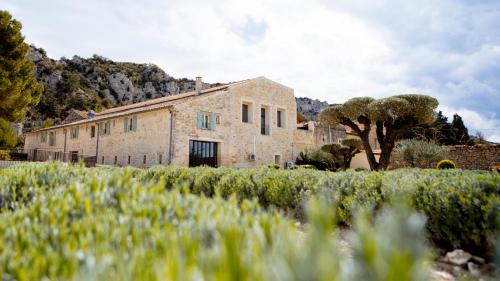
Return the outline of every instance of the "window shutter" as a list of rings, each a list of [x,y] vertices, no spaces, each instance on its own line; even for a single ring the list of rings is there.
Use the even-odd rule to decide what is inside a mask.
[[[132,125],[133,131],[136,131],[137,129],[137,118],[135,115],[132,119]]]
[[[210,123],[210,130],[215,130],[216,128],[216,113],[212,112],[211,114]]]
[[[123,119],[124,123],[124,131],[125,133],[128,132],[128,118],[125,118]]]
[[[202,128],[203,118],[203,113],[201,112],[197,112],[197,128],[200,129]]]
[[[79,129],[79,127],[76,127],[75,131],[76,129],[76,137],[74,138],[78,139]]]

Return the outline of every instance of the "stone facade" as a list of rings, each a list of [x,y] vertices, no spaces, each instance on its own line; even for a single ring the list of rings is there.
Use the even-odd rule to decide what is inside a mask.
[[[240,167],[254,167],[272,163],[283,165],[288,161],[293,161],[301,150],[314,146],[314,135],[312,131],[297,132],[297,107],[293,90],[263,77],[261,77],[218,87],[149,101],[133,105],[115,108],[96,114],[94,118],[48,128],[26,134],[25,148],[77,153],[80,155],[97,156],[97,163],[148,167],[160,164],[170,164],[188,167],[190,158],[190,141],[196,141],[216,143],[217,149],[217,162],[219,166]],[[210,129],[199,128],[198,119],[200,113],[206,113],[217,120],[210,120],[211,124]],[[249,113],[249,122],[242,122],[242,104],[248,105]],[[265,109],[266,134],[261,134],[261,109]],[[136,127],[129,130],[125,129],[125,120],[135,120]],[[49,140],[49,134],[55,135],[54,143]],[[278,110],[281,117],[281,126],[278,126]],[[99,132],[106,126],[106,133]],[[249,158],[252,153],[256,159]]]

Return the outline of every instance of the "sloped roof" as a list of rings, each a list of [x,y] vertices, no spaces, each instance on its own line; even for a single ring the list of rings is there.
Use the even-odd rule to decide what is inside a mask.
[[[69,123],[49,127],[33,131],[28,133],[38,132],[43,131],[72,126],[93,122],[114,118],[136,113],[166,108],[170,106],[187,101],[189,97],[194,97],[213,92],[224,90],[231,86],[254,80],[253,79],[244,80],[230,83],[220,86],[213,87],[201,90],[199,94],[195,91],[188,92],[154,99],[148,100],[143,102],[111,108],[95,114],[93,118],[88,119],[85,112],[85,119]]]

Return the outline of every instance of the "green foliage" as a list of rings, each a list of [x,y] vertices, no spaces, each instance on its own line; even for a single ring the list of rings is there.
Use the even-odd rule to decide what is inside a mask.
[[[160,167],[145,171],[134,169],[88,169],[78,166],[51,163],[45,164],[20,165],[12,169],[0,170],[0,269],[0,278],[7,280],[216,280],[224,281],[241,280],[427,280],[428,249],[424,243],[423,218],[405,209],[384,209],[373,223],[363,214],[355,218],[355,229],[348,234],[353,244],[353,258],[338,250],[335,220],[335,209],[327,197],[312,198],[307,208],[307,219],[309,223],[304,231],[299,231],[293,222],[276,212],[265,212],[253,201],[222,200],[219,196],[212,199],[187,194],[179,191],[189,178],[186,173],[212,172],[219,169],[187,169],[167,168],[163,170],[181,177],[173,191],[165,191],[165,186],[176,181],[169,175],[147,183],[136,179],[140,176],[157,177]],[[292,171],[262,169],[253,171],[254,176],[272,173],[291,176]],[[233,173],[231,169],[221,169],[225,173]]]
[[[10,154],[10,150],[0,150],[0,160],[9,161],[11,160]]]
[[[462,119],[458,114],[453,114],[453,119],[451,124],[454,129],[455,136],[457,143],[461,144],[465,144],[469,143],[470,137],[468,133],[468,130],[465,126]]]
[[[18,141],[17,138],[16,134],[14,130],[11,126],[9,122],[1,118],[0,119],[0,147],[9,147],[7,148],[15,147]]]
[[[281,166],[278,164],[270,164],[269,163],[268,168],[275,169],[281,169]]]
[[[500,229],[499,221],[500,217],[500,177],[491,172],[473,174],[455,169],[448,170],[425,170],[415,182],[413,200],[416,209],[427,215],[427,230],[434,243],[443,249],[452,249],[461,248],[483,256],[491,255],[494,236]],[[432,172],[443,173],[442,177],[430,176],[436,173]]]
[[[301,152],[296,160],[296,164],[301,165],[311,165],[320,170],[326,170],[335,171],[341,167],[341,160],[335,157],[331,154],[320,149],[309,149]]]
[[[46,128],[50,127],[54,125],[54,121],[50,118],[48,118],[44,120],[42,126],[42,128]]]
[[[36,105],[39,101],[43,86],[36,81],[34,74],[34,64],[26,57],[30,47],[25,43],[21,31],[21,23],[17,21],[6,11],[0,11],[0,38],[2,38],[0,42],[0,118],[13,122],[18,122],[24,119],[28,107]]]
[[[357,139],[345,139],[341,141],[341,144],[328,144],[321,147],[321,150],[330,153],[334,159],[335,159],[341,164],[339,168],[345,169],[343,170],[350,168],[350,164],[352,159],[356,154],[360,153],[362,148],[362,144],[361,140]]]
[[[493,219],[500,214],[500,174],[491,172],[479,172],[456,170],[421,170],[417,169],[382,172],[357,171],[351,170],[333,173],[308,169],[284,170],[277,170],[265,168],[257,169],[237,170],[225,168],[186,168],[156,167],[148,170],[137,170],[133,176],[138,180],[144,182],[157,181],[161,178],[165,178],[165,188],[170,189],[180,185],[193,193],[211,196],[217,193],[226,199],[235,194],[238,201],[256,198],[262,207],[276,207],[292,215],[304,217],[303,203],[311,196],[318,194],[326,195],[336,202],[336,213],[340,224],[351,224],[353,212],[359,209],[377,210],[389,203],[404,200],[416,203],[417,210],[424,211],[430,221],[439,220],[439,224],[430,224],[426,227],[430,233],[439,235],[429,237],[433,242],[445,248],[458,247],[471,251],[490,249],[491,245],[485,242],[495,231],[500,229]],[[428,197],[431,192],[438,192],[439,196],[430,204]],[[475,209],[474,214],[469,217],[455,215],[461,212],[468,212]],[[446,236],[441,236],[441,227],[455,230],[455,232],[446,232]],[[461,204],[453,203],[458,193],[463,199]],[[427,190],[427,193],[418,192],[419,188]],[[441,237],[447,237],[448,242],[444,243]],[[484,205],[480,202],[490,202]]]
[[[436,169],[456,169],[457,167],[456,163],[454,161],[446,159],[439,161],[436,166]]]
[[[429,168],[432,163],[437,162],[443,159],[447,156],[448,150],[444,147],[427,141],[414,139],[408,139],[397,142],[394,152],[394,156],[396,160],[406,163],[412,167],[416,167]]]
[[[424,216],[410,212],[403,206],[399,205],[393,209],[381,211],[374,224],[370,224],[371,216],[362,212],[356,217],[354,225],[355,230],[349,237],[351,242],[353,254],[353,276],[349,279],[354,280],[391,280],[395,281],[406,280],[430,280],[428,268],[424,261],[431,255],[423,242],[425,238],[424,228],[425,222]],[[397,262],[397,266],[390,263]]]

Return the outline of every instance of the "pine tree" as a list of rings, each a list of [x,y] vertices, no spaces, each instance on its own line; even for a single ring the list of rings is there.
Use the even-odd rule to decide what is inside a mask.
[[[37,104],[43,90],[43,86],[37,82],[34,74],[35,66],[27,57],[29,46],[25,43],[21,31],[22,26],[20,22],[16,20],[6,11],[0,11],[0,107],[0,118],[10,122],[19,122],[23,120],[29,107]]]
[[[455,136],[458,144],[467,144],[470,138],[469,133],[468,135],[468,130],[465,126],[462,119],[458,114],[454,114],[452,123],[451,124],[455,132]]]

